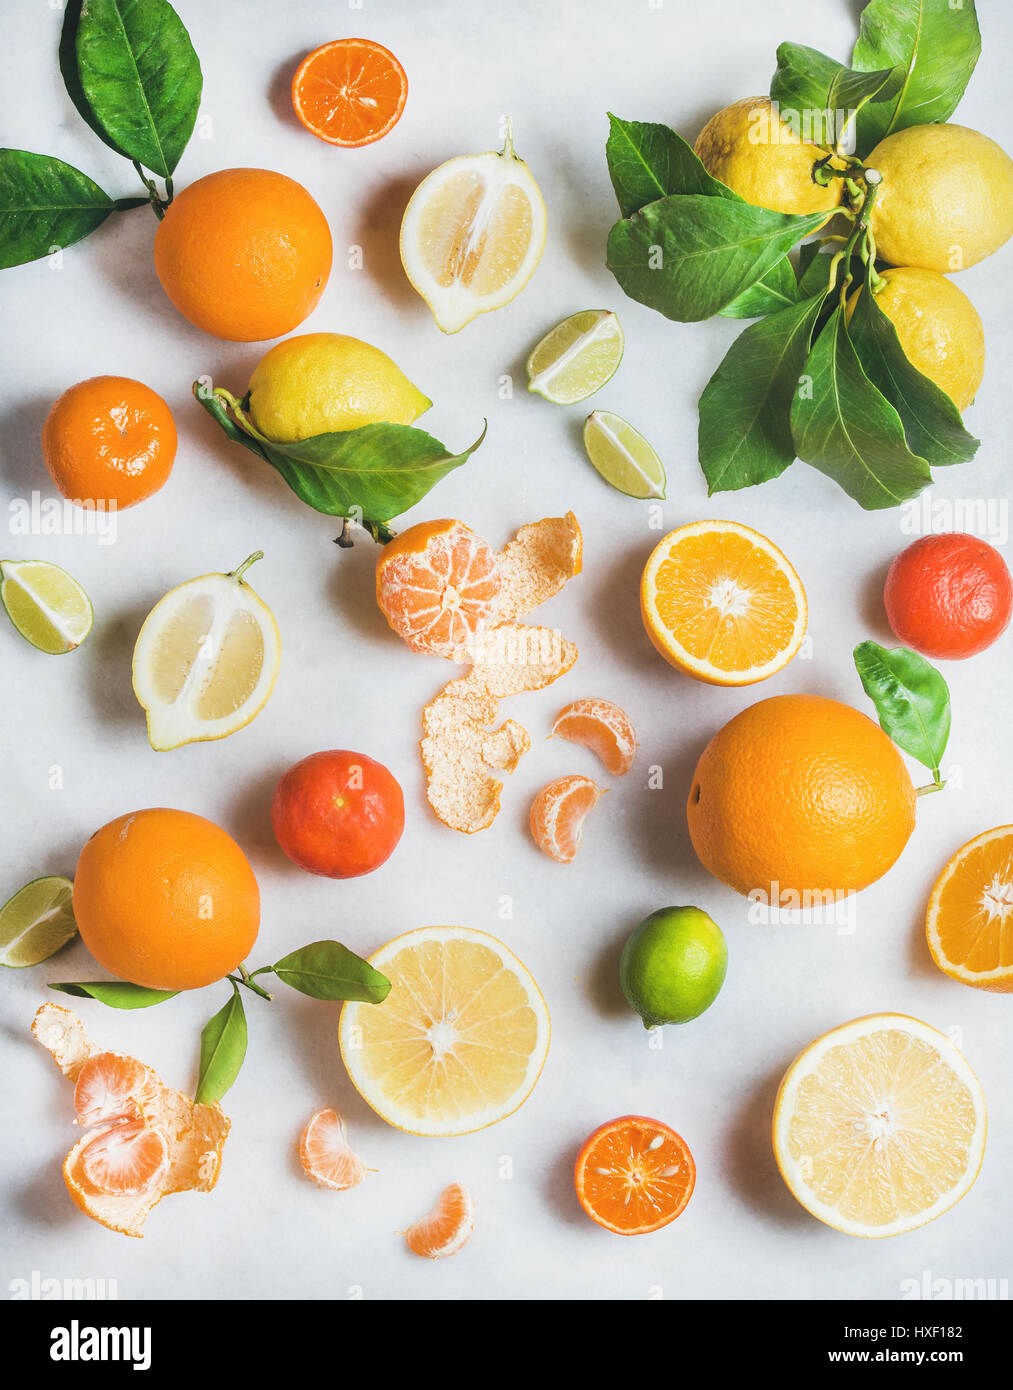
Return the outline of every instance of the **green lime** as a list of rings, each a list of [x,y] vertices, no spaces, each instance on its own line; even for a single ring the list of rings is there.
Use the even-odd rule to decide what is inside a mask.
[[[57,876],[48,876],[31,881],[0,908],[0,965],[15,968],[31,966],[46,960],[73,938],[77,931],[72,905],[72,884],[69,879]]]
[[[555,404],[571,404],[581,401],[606,384],[616,372],[623,356],[624,338],[618,318],[613,312],[588,310],[572,315],[551,329],[534,348],[527,362],[529,389]]]
[[[648,1028],[670,1023],[685,1023],[703,1013],[715,1000],[724,982],[727,966],[727,950],[724,935],[708,914],[694,906],[661,908],[644,919],[627,940],[621,957],[620,980],[626,998]]]
[[[0,599],[11,621],[20,634],[35,647],[48,654],[65,654],[79,646],[89,634],[93,623],[93,609],[87,594],[72,576],[58,566],[42,561],[4,561],[0,562]]]
[[[612,486],[626,495],[640,499],[664,498],[666,481],[665,469],[657,453],[640,433],[619,416],[609,412],[595,411],[586,419],[583,434],[583,442],[589,459],[600,475]]]

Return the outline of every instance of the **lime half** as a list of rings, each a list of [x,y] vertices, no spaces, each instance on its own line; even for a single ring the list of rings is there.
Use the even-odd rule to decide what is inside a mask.
[[[606,384],[616,372],[623,356],[624,338],[618,318],[612,311],[588,310],[570,316],[545,335],[532,352],[527,363],[530,390],[557,404],[571,404],[581,401]]]
[[[65,877],[49,876],[33,880],[17,892],[0,910],[0,965],[15,968],[29,967],[46,960],[75,936],[77,930],[72,905],[72,882]]]
[[[588,458],[605,481],[624,494],[638,499],[665,498],[666,477],[664,467],[658,454],[640,433],[620,417],[610,412],[596,411],[589,416],[584,426],[583,439]]]
[[[93,623],[93,609],[87,594],[72,576],[58,566],[42,561],[4,561],[0,562],[0,600],[17,631],[36,648],[48,654],[65,654],[79,646],[89,634]]]

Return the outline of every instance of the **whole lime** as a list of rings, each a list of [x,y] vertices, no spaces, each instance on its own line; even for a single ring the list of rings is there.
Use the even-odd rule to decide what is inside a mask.
[[[727,966],[727,947],[721,930],[708,914],[693,906],[661,908],[647,916],[631,934],[624,947],[620,964],[620,982],[627,1000],[649,1029],[664,1024],[687,1022],[703,1013],[715,1000],[724,982]]]

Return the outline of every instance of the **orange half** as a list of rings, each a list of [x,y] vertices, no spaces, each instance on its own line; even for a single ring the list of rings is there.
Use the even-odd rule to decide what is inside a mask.
[[[753,684],[780,671],[798,652],[807,626],[807,598],[798,574],[778,547],[757,531],[732,521],[701,521],[681,527],[664,538],[650,555],[641,581],[641,613],[648,636],[661,655],[674,667],[706,683],[729,686]]]
[[[393,53],[371,39],[347,38],[328,43],[311,52],[296,71],[292,85],[292,100],[295,113],[305,128],[325,142],[344,147],[358,147],[374,142],[389,132],[401,117],[407,97],[408,85],[404,69]]]
[[[928,908],[926,932],[929,949],[937,966],[950,977],[977,988],[998,992],[1013,992],[1013,824],[988,830],[969,841],[951,858],[933,888]]]
[[[613,1232],[626,1235],[648,1233],[671,1223],[686,1207],[694,1189],[696,1172],[691,1152],[682,1137],[664,1123],[644,1116],[626,1115],[602,1125],[592,1133],[581,1149],[575,1165],[575,1188],[582,1207],[595,1222]]]

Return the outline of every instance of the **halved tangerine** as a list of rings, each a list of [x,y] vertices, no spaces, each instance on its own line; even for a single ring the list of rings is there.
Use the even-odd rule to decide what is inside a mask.
[[[113,1195],[138,1194],[154,1188],[168,1171],[170,1158],[169,1145],[161,1130],[148,1128],[141,1120],[116,1122],[99,1133],[84,1149],[81,1156],[82,1171],[89,1183],[101,1193]]]
[[[392,52],[375,41],[358,38],[345,38],[322,45],[307,56],[296,71],[292,84],[292,100],[295,113],[305,128],[325,142],[344,147],[358,147],[374,142],[389,132],[401,117],[407,97],[408,83],[404,68]]]
[[[300,1160],[307,1175],[321,1186],[336,1190],[347,1190],[361,1183],[368,1170],[365,1164],[348,1146],[343,1119],[335,1110],[326,1108],[318,1111],[310,1118],[301,1135],[298,1146]]]
[[[493,621],[502,585],[494,550],[467,525],[451,518],[416,524],[400,534],[382,549],[376,571],[376,599],[391,628],[415,651],[433,653],[452,660],[465,660],[483,630]]]
[[[530,814],[531,833],[539,849],[558,862],[567,863],[573,860],[581,842],[584,819],[605,790],[586,777],[574,774],[556,779],[541,790],[532,803]]]
[[[135,1117],[138,1113],[137,1096],[145,1086],[147,1074],[145,1068],[134,1059],[109,1052],[102,1052],[90,1057],[83,1065],[76,1080],[74,1101],[78,1124],[89,1126],[109,1121]]]
[[[610,773],[619,776],[629,771],[638,746],[636,734],[629,716],[617,705],[600,697],[576,700],[559,712],[549,735],[587,747],[597,756]]]
[[[983,832],[964,845],[951,858],[933,888],[928,909],[926,929],[928,945],[935,962],[949,977],[978,988],[996,992],[1013,992],[1013,824]]]
[[[576,1194],[585,1212],[600,1225],[618,1234],[631,1235],[655,1231],[675,1220],[687,1206],[695,1184],[696,1169],[690,1150],[682,1138],[665,1123],[644,1116],[627,1115],[603,1124],[591,1134],[579,1152],[575,1167]]]
[[[406,1243],[411,1251],[420,1257],[438,1259],[457,1253],[469,1239],[474,1230],[475,1218],[474,1202],[468,1189],[461,1184],[455,1182],[444,1189],[433,1208],[423,1219],[409,1227],[405,1234]]]

